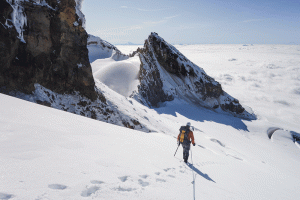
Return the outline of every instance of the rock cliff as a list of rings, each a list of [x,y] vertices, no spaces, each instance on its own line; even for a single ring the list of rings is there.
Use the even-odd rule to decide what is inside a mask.
[[[140,74],[139,76],[140,84],[138,88],[138,94],[133,95],[138,99],[151,106],[157,107],[162,102],[174,100],[174,98],[179,98],[191,103],[213,109],[227,112],[232,114],[235,116],[247,119],[255,119],[254,115],[247,112],[239,102],[239,101],[226,93],[222,88],[220,84],[211,77],[206,74],[204,70],[190,61],[176,49],[176,48],[169,44],[156,33],[151,33],[147,40],[146,40],[143,48],[133,54],[139,53],[141,64]]]
[[[1,17],[0,34],[1,34],[0,41],[0,88],[4,91],[20,91],[26,94],[31,94],[35,89],[34,84],[37,83],[55,92],[62,94],[76,91],[94,101],[98,96],[94,88],[95,85],[88,57],[87,42],[88,35],[82,26],[84,21],[77,13],[78,1],[70,0],[59,1],[55,0],[37,0],[33,1],[23,0],[7,0],[1,1],[0,10]]]
[[[120,112],[111,102],[107,101],[100,89],[96,87],[88,55],[87,42],[88,35],[84,28],[85,19],[80,9],[82,0],[0,0],[0,92],[6,94],[44,105],[99,120],[131,128],[147,131],[149,130],[142,125],[134,118]]]

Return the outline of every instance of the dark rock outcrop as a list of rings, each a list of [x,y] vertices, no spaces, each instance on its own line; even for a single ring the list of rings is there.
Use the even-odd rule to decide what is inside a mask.
[[[240,105],[238,100],[225,93],[220,84],[211,77],[206,74],[204,70],[190,61],[176,49],[176,48],[169,44],[156,33],[151,33],[147,40],[145,42],[144,47],[133,54],[139,53],[141,62],[140,77],[139,75],[140,83],[138,94],[134,94],[138,99],[142,99],[147,105],[158,107],[160,102],[171,101],[176,98],[184,99],[186,101],[198,105],[213,109],[220,109],[236,116],[248,119],[255,119],[254,115],[249,113]]]
[[[88,36],[83,26],[84,22],[84,17],[80,10],[82,0],[47,0],[43,1],[35,0],[0,0],[0,92],[46,106],[114,124],[149,132],[148,128],[143,125],[134,117],[129,117],[126,113],[122,113],[112,103],[107,101],[100,89],[95,86],[95,82],[93,77],[88,55],[87,42]]]
[[[11,5],[6,1],[1,0],[0,9],[1,21],[0,30],[0,88],[4,91],[20,91],[27,94],[31,94],[35,89],[33,84],[37,83],[55,92],[62,94],[76,91],[94,101],[98,96],[94,89],[95,85],[88,57],[87,42],[88,35],[82,25],[82,21],[76,13],[76,2],[72,0],[56,1],[58,0],[46,0],[43,4],[32,1],[11,1]],[[17,20],[26,20],[24,27],[17,27],[17,24],[12,23]],[[22,12],[12,15],[13,12],[20,12],[13,9],[17,5]],[[19,34],[18,28],[22,30],[22,35]],[[23,17],[27,19],[18,19]]]

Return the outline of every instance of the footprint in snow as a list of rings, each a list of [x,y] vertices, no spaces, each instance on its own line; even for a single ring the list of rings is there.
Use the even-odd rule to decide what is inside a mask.
[[[87,188],[86,190],[82,191],[81,196],[84,197],[89,197],[90,196],[99,190],[100,188],[96,186],[92,186],[94,187]]]
[[[7,200],[13,197],[13,195],[11,194],[0,193],[0,199],[3,200]]]
[[[156,175],[160,175],[160,172],[155,172]]]
[[[168,168],[163,170],[166,172],[168,172],[168,171],[173,169],[174,170],[176,168]]]
[[[166,182],[166,180],[162,179],[156,179],[156,182]]]
[[[149,185],[149,182],[144,182],[143,180],[139,179],[138,181],[141,186],[145,187]]]
[[[150,176],[146,175],[140,175],[140,177],[145,179]]]
[[[114,188],[114,190],[124,192],[128,192],[136,190],[135,188],[124,188],[119,186],[118,188]]]
[[[169,177],[174,178],[176,177],[172,175],[168,175]]]
[[[121,177],[117,177],[123,182],[127,181],[127,180],[129,176],[125,176]]]
[[[93,184],[100,184],[105,183],[103,181],[93,180],[89,181]]]
[[[48,185],[49,188],[57,190],[63,190],[67,188],[67,186],[59,184],[52,184]]]

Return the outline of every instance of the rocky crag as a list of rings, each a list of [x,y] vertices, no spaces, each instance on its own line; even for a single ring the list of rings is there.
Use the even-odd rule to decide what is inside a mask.
[[[147,40],[145,42],[144,47],[133,54],[139,53],[141,64],[140,74],[139,76],[140,84],[138,88],[138,93],[132,96],[150,106],[158,107],[161,102],[170,101],[174,100],[176,97],[182,99],[190,103],[198,105],[223,112],[231,113],[235,116],[247,119],[255,119],[254,115],[247,112],[244,107],[240,104],[238,100],[232,97],[223,90],[220,84],[211,77],[206,74],[204,70],[190,61],[176,49],[176,48],[169,44],[156,33],[151,33]]]
[[[20,91],[30,95],[35,90],[34,83],[38,83],[51,90],[58,93],[72,93],[74,90],[87,97],[93,100],[97,99],[97,94],[94,89],[94,82],[88,57],[88,51],[86,47],[88,35],[82,25],[83,22],[76,12],[76,2],[72,0],[56,1],[58,0],[34,1],[25,1],[8,0],[6,1],[1,1],[1,12],[3,16],[1,19],[0,57],[1,66],[0,70],[0,87],[5,86],[6,91]]]
[[[139,122],[125,115],[120,114],[119,112],[106,102],[106,99],[100,90],[96,88],[88,56],[87,41],[88,35],[84,28],[84,16],[81,12],[81,8],[82,0],[0,0],[0,92],[41,104],[85,116],[131,128],[142,129],[146,129]]]

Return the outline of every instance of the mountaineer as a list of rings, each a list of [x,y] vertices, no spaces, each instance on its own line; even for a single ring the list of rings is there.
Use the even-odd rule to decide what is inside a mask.
[[[194,147],[195,145],[194,136],[192,131],[190,129],[192,128],[193,130],[193,127],[191,127],[191,123],[189,122],[185,125],[187,126],[181,126],[179,130],[180,132],[177,138],[178,144],[178,145],[182,144],[183,150],[183,158],[185,163],[187,163],[188,157],[189,157],[190,143],[192,143]]]

